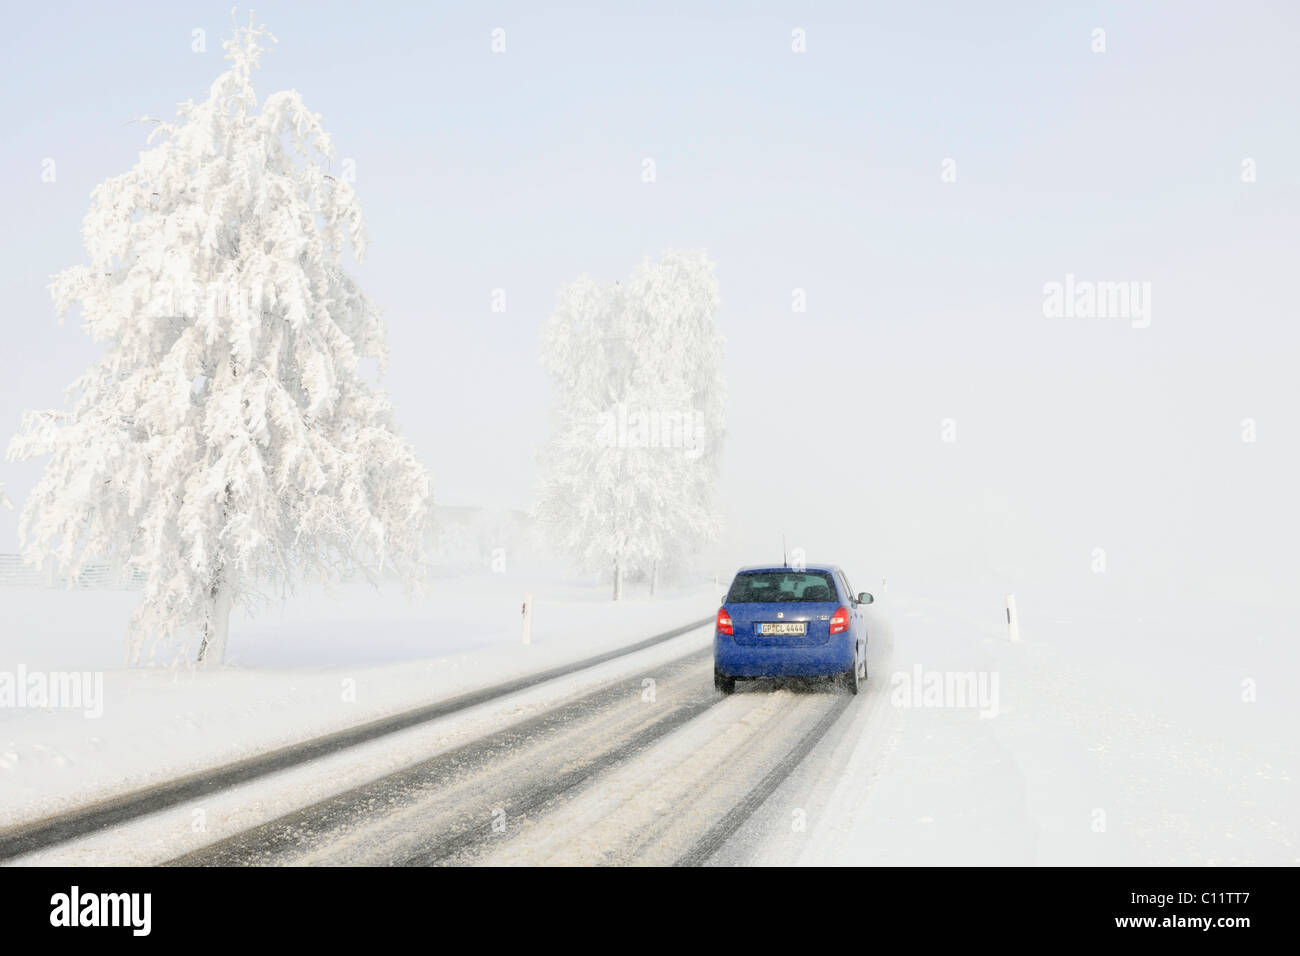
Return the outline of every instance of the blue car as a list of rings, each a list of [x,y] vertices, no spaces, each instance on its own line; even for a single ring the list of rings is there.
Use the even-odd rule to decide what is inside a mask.
[[[857,693],[859,681],[867,679],[866,656],[867,631],[860,607],[873,602],[871,593],[854,593],[843,571],[834,565],[791,567],[756,565],[739,570],[717,614],[714,643],[715,687],[725,694],[733,693],[737,679],[788,677],[833,677],[850,693]]]

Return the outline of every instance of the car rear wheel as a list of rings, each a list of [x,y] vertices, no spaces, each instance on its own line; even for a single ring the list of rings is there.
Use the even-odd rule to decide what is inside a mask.
[[[858,663],[856,659],[852,667],[847,671],[840,675],[840,682],[843,688],[851,694],[857,694],[858,690]]]
[[[733,693],[735,689],[735,678],[724,675],[715,668],[714,677],[715,688],[725,695],[729,695]]]

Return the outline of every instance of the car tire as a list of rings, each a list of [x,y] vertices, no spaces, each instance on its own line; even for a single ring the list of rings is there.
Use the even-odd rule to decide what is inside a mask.
[[[714,677],[714,682],[715,688],[725,695],[729,695],[735,692],[735,678],[724,675],[715,668]]]
[[[844,689],[850,694],[856,695],[858,691],[858,668],[856,660],[849,670],[840,675],[840,682]]]

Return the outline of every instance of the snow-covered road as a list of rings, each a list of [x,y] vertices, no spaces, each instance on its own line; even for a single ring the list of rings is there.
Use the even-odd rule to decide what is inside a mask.
[[[713,689],[710,629],[697,627],[683,634],[516,691],[436,719],[290,765],[254,780],[219,786],[144,815],[11,860],[16,864],[356,865],[361,864],[701,864],[749,860],[776,852],[817,789],[826,787],[832,753],[854,748],[887,697],[888,631],[868,653],[877,675],[855,698],[825,684],[743,684],[728,698]]]
[[[724,698],[711,688],[711,653],[705,648],[622,680],[506,729],[175,860],[186,865],[589,864],[707,863],[811,752],[829,739],[831,730],[852,707],[867,707],[871,694],[854,698],[822,685],[773,689],[768,685],[744,685],[734,697]]]

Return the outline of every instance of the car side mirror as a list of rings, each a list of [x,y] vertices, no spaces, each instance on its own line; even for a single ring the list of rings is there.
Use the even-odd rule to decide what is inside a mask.
[[[874,600],[873,596],[868,592],[861,592],[857,598],[859,604],[871,604]]]
[[[725,593],[721,598],[720,603],[724,605],[726,605],[725,604],[727,600],[727,596]]]

